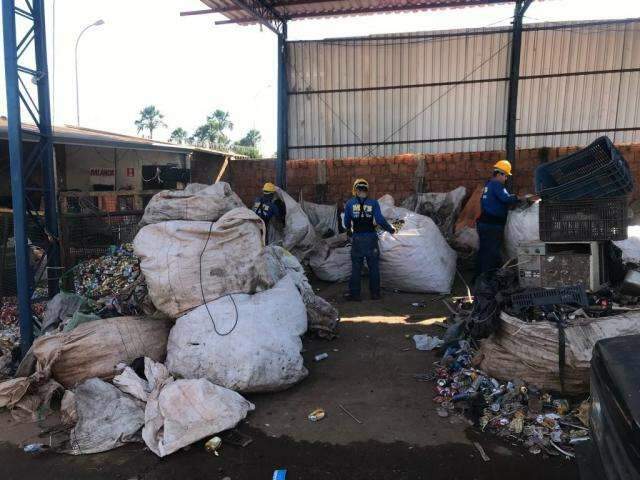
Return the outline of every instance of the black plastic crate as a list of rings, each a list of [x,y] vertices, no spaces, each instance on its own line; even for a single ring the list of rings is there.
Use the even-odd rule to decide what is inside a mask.
[[[531,288],[521,293],[511,295],[511,302],[514,309],[519,310],[535,306],[558,305],[562,304],[567,305],[573,305],[588,306],[588,299],[584,285],[576,285],[574,286],[568,286],[557,288]]]
[[[633,190],[633,178],[626,161],[607,136],[602,136],[585,148],[550,163],[544,164],[536,169],[535,177],[536,191],[545,199],[571,200],[589,198],[604,198],[625,195]]]
[[[592,241],[623,240],[627,239],[628,216],[627,197],[623,196],[613,198],[565,201],[543,199],[540,203],[539,224],[540,240],[547,242],[583,242]]]

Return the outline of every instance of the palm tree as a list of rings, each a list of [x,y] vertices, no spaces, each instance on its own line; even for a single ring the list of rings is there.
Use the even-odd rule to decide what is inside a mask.
[[[149,130],[149,138],[153,139],[153,131],[158,128],[167,126],[162,120],[164,117],[154,105],[150,105],[143,108],[139,113],[139,118],[134,122],[137,129],[137,133],[139,134],[145,130]]]
[[[261,140],[261,135],[259,131],[255,129],[250,129],[244,137],[236,143],[241,146],[252,147],[257,147]]]
[[[181,127],[178,127],[172,131],[170,136],[169,141],[170,142],[181,144],[185,143],[188,140],[189,136],[186,130]]]
[[[218,126],[218,131],[222,132],[227,129],[232,130],[233,128],[233,124],[230,120],[230,116],[229,112],[226,112],[220,109],[216,109],[212,114],[207,117],[207,122],[212,122]]]
[[[203,146],[209,141],[210,135],[210,125],[207,123],[196,128],[191,138],[193,139],[193,143],[198,146]]]

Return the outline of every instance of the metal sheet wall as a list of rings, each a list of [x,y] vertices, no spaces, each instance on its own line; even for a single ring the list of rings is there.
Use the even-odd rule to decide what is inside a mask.
[[[289,43],[289,158],[338,158],[350,156],[381,156],[401,153],[478,151],[503,149],[506,129],[507,83],[509,67],[511,31],[504,29],[457,31]],[[640,127],[640,21],[555,24],[527,26],[523,38],[518,116],[518,147],[584,145],[599,134],[608,134],[618,142],[639,141],[640,130],[609,131],[613,128],[631,129]]]

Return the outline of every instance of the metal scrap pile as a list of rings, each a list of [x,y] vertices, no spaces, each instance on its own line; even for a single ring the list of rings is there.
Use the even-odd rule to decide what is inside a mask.
[[[398,232],[404,227],[405,221],[401,219],[396,219],[390,222],[396,231],[396,233]]]
[[[0,300],[0,380],[11,376],[17,361],[20,338],[18,306],[16,297],[2,297]],[[46,303],[32,303],[32,314],[42,320]]]
[[[506,439],[520,443],[535,455],[544,452],[549,455],[558,455],[573,456],[573,444],[588,439],[588,402],[579,403],[572,411],[569,401],[538,390],[517,379],[507,382],[500,382],[473,366],[479,363],[474,350],[466,340],[446,350],[434,373],[436,384],[434,401],[440,405],[437,412],[441,416],[448,416],[450,412],[459,411],[466,413],[482,431],[488,431]]]
[[[95,302],[95,312],[102,317],[150,314],[155,310],[149,298],[145,279],[141,272],[138,258],[133,252],[133,244],[125,244],[114,249],[111,253],[101,257],[88,260],[78,265],[75,269],[74,282],[75,292]]]

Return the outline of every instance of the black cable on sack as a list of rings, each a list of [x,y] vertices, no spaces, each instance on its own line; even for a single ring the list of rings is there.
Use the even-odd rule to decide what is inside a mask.
[[[228,332],[222,333],[218,330],[214,319],[207,302],[202,282],[202,259],[208,245],[214,224],[213,220],[210,225],[206,241],[200,255],[199,262],[199,270],[200,288],[203,302],[211,321],[213,327],[216,334],[220,336],[226,336],[232,333],[238,325],[239,313],[238,308],[232,293],[226,294],[209,301],[212,302],[228,296],[231,300],[234,306],[235,314],[234,324]]]

